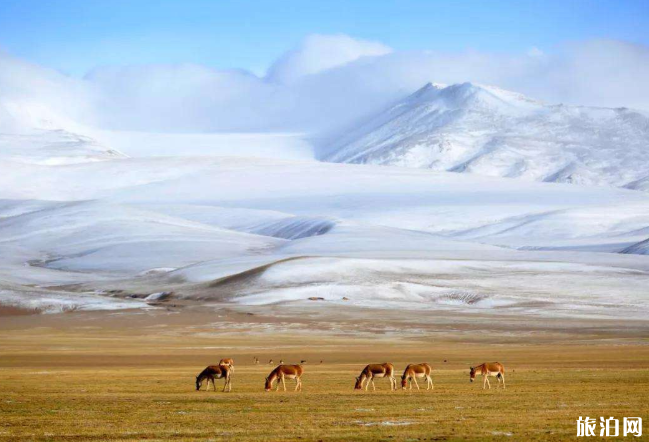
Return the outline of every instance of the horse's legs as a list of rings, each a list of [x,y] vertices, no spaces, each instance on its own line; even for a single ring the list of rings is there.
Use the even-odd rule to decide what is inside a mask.
[[[505,374],[501,373],[501,376],[503,384],[503,389],[506,389],[505,384],[505,380],[504,375]]]
[[[429,376],[427,376],[427,385],[430,385],[430,388],[433,389],[434,389],[433,380],[432,382],[432,378],[429,374]],[[428,391],[428,386],[427,389]]]
[[[366,380],[367,380],[365,388],[366,391],[368,391],[371,381],[371,378],[368,377]]]
[[[373,389],[373,391],[377,391],[376,390],[375,386],[374,381],[372,376],[370,379]]]
[[[413,376],[412,379],[413,379],[415,384],[417,388],[417,390],[420,390],[420,388],[416,379],[416,376]]]
[[[288,391],[286,389],[285,380],[285,376],[282,376],[281,379],[284,391]]]

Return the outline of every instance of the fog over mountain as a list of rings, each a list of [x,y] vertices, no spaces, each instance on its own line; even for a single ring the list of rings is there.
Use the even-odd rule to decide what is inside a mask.
[[[296,47],[283,54],[261,75],[235,68],[227,70],[192,64],[98,66],[82,78],[76,78],[0,53],[0,113],[6,121],[6,108],[39,106],[44,112],[102,129],[168,132],[257,131],[295,131],[317,133],[341,127],[359,118],[368,116],[413,92],[428,82],[451,84],[467,82],[490,85],[518,92],[549,103],[631,108],[649,110],[649,50],[646,46],[611,40],[591,40],[567,44],[543,52],[536,47],[519,54],[496,54],[468,50],[454,53],[427,51],[396,51],[378,42],[355,39],[344,35],[310,35]]]

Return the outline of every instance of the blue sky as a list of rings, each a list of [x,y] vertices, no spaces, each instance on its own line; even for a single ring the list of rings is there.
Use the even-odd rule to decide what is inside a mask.
[[[196,63],[218,68],[243,68],[262,74],[276,58],[311,33],[330,34],[343,33],[358,38],[379,41],[397,50],[417,50],[426,49],[455,52],[471,49],[490,52],[520,52],[536,47],[546,51],[563,42],[601,38],[621,40],[649,45],[649,0],[631,1],[448,1],[338,1],[192,1],[0,0],[0,48],[15,56],[80,77],[95,66],[158,63]]]

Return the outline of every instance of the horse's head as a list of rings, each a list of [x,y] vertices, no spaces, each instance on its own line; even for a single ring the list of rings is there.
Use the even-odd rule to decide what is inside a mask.
[[[470,382],[473,382],[475,380],[476,374],[476,369],[474,367],[470,367]]]
[[[405,390],[407,386],[407,376],[404,374],[401,379],[402,390],[403,389]]]
[[[270,381],[270,377],[266,377],[265,380],[265,391],[271,391],[272,386],[272,382]]]
[[[201,385],[201,381],[200,376],[197,376],[196,379],[196,389],[197,391],[200,390]]]
[[[362,382],[361,377],[357,377],[354,389],[357,390],[361,390],[362,388]]]

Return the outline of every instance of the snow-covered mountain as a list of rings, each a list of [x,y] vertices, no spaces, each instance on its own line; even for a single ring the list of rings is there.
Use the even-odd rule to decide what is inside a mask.
[[[492,87],[464,83],[447,86],[429,84],[355,128],[329,139],[320,150],[320,159],[331,162],[391,165],[481,174],[490,176],[513,177],[539,181],[615,186],[646,190],[649,180],[649,116],[626,108],[603,108],[545,104],[515,93]]]
[[[408,309],[441,309],[517,315],[580,316],[647,318],[646,289],[649,279],[646,239],[649,234],[649,193],[626,189],[546,183],[435,171],[428,167],[468,171],[491,165],[488,174],[545,179],[567,158],[578,157],[581,181],[622,185],[639,190],[649,188],[645,159],[646,117],[630,111],[544,105],[504,91],[468,85],[441,88],[430,85],[356,131],[340,139],[341,147],[373,136],[381,146],[363,161],[362,150],[348,159],[359,163],[385,154],[389,164],[434,154],[435,160],[412,168],[314,162],[310,140],[305,134],[157,134],[103,130],[86,127],[40,105],[24,101],[0,102],[0,303],[39,310],[144,308],[150,294],[169,292],[181,302],[261,304],[323,300],[331,305]],[[440,140],[446,150],[433,149],[421,140]],[[620,153],[619,140],[627,140],[628,150]],[[391,145],[402,145],[400,161]]]

